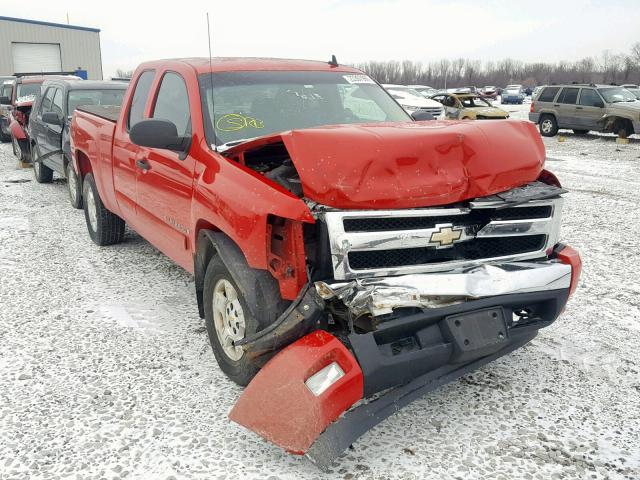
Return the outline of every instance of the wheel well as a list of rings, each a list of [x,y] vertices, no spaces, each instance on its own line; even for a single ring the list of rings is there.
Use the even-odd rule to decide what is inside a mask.
[[[616,116],[613,116],[608,118],[604,126],[604,132],[611,133],[611,132],[617,135],[621,133],[619,132],[624,129],[625,137],[635,133],[634,130],[632,121],[628,118]]]
[[[76,151],[77,164],[79,171],[79,176],[82,180],[87,174],[92,172],[92,168],[91,163],[87,155],[80,151]]]
[[[204,285],[204,279],[207,267],[213,256],[217,254],[217,250],[208,232],[219,231],[213,225],[200,219],[196,224],[196,252],[194,256],[194,267],[195,287],[199,314],[201,318],[204,318],[204,301],[203,297]]]

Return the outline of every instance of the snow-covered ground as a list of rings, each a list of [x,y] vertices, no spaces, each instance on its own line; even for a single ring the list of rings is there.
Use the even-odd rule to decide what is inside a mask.
[[[325,476],[307,460],[287,454],[227,420],[227,414],[241,391],[217,369],[202,322],[197,315],[192,278],[130,230],[123,244],[100,249],[89,240],[82,212],[70,208],[63,179],[46,186],[35,183],[31,170],[18,170],[9,144],[0,145],[0,479],[127,478],[394,479],[491,479],[640,478],[640,213],[640,139],[625,146],[617,145],[612,136],[567,137],[546,139],[550,167],[571,191],[566,205],[563,238],[582,252],[585,267],[579,290],[559,320],[524,348],[413,403],[368,433]],[[527,105],[506,107],[517,117],[526,118]]]

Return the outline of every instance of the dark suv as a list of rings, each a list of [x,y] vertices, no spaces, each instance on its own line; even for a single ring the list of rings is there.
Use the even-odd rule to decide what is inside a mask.
[[[585,134],[592,130],[607,133],[613,133],[623,138],[634,133],[640,133],[640,103],[634,95],[624,87],[588,84],[572,84],[570,85],[545,86],[532,101],[529,116],[529,120],[539,125],[540,134],[547,137],[556,135],[559,128],[572,129],[577,134]]]
[[[40,183],[48,183],[52,181],[54,171],[68,179],[70,201],[75,208],[82,208],[82,187],[71,162],[70,148],[69,144],[71,117],[76,107],[87,105],[111,105],[120,106],[128,84],[121,82],[74,80],[47,80],[43,84],[41,93],[34,104],[29,124],[29,133],[31,153],[36,180]]]

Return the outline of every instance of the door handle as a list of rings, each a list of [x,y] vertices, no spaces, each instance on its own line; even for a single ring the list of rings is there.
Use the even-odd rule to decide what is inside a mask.
[[[559,104],[554,104],[555,107],[559,107],[561,105]]]
[[[575,108],[580,110],[584,108],[583,107],[579,106],[578,106]]]
[[[140,159],[136,160],[136,166],[142,170],[147,171],[151,168],[150,165],[146,159]]]

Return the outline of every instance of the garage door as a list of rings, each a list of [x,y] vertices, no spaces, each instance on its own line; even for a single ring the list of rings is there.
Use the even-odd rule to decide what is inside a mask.
[[[47,43],[12,43],[12,51],[13,57],[14,73],[62,72],[61,63],[60,45]]]

